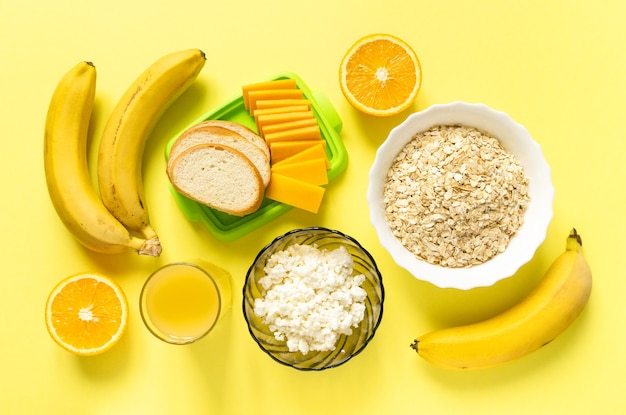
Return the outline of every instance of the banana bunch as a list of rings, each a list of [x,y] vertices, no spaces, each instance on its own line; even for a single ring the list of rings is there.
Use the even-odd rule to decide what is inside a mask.
[[[46,118],[44,141],[44,164],[47,186],[51,200],[58,215],[69,231],[86,247],[94,251],[104,253],[117,253],[129,248],[143,254],[158,255],[160,251],[159,243],[132,236],[127,230],[104,206],[91,182],[87,159],[87,139],[89,123],[94,103],[96,79],[96,68],[89,62],[80,62],[62,78],[53,94]]]
[[[44,141],[44,166],[48,191],[55,210],[66,227],[82,245],[93,251],[112,254],[131,249],[142,255],[159,256],[162,250],[158,237],[150,225],[143,197],[141,170],[142,151],[151,128],[165,109],[197,76],[205,61],[205,53],[196,49],[166,55],[150,66],[132,85],[116,107],[105,128],[99,150],[98,167],[100,186],[104,191],[99,195],[91,182],[87,158],[87,135],[94,102],[96,85],[96,68],[91,62],[81,62],[64,75],[53,93],[46,118]]]
[[[590,296],[592,284],[591,270],[581,252],[582,242],[579,234],[573,229],[567,239],[565,252],[558,256],[535,289],[521,302],[501,314],[482,322],[434,331],[417,338],[411,346],[425,360],[439,367],[450,369],[477,369],[496,366],[526,355],[549,343],[563,332],[573,323],[585,306]]]

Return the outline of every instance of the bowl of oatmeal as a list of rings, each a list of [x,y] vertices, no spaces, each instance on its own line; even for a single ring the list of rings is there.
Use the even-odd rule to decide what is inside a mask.
[[[290,231],[277,237],[260,251],[248,271],[243,289],[243,313],[252,337],[262,350],[277,362],[304,371],[317,371],[335,367],[345,363],[363,350],[373,338],[382,318],[384,295],[382,277],[372,256],[353,238],[336,230],[319,227],[310,227]]]
[[[375,160],[370,170],[367,198],[370,209],[370,218],[382,245],[398,264],[417,278],[443,288],[468,289],[491,285],[516,273],[519,268],[530,260],[546,236],[547,228],[552,218],[553,189],[550,169],[539,146],[526,129],[505,113],[481,104],[455,102],[448,104],[438,104],[413,114],[392,130],[377,151]]]

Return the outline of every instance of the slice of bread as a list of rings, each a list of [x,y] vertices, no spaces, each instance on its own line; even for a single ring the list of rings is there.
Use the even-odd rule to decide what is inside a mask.
[[[270,155],[269,148],[265,140],[261,136],[257,134],[251,129],[247,127],[242,124],[236,122],[225,120],[208,120],[201,123],[197,124],[197,126],[206,126],[204,125],[216,126],[228,129],[237,133],[241,135],[248,140],[259,147],[266,155],[267,158],[270,159]]]
[[[168,166],[175,161],[176,157],[189,147],[199,144],[216,144],[228,146],[237,150],[244,154],[252,163],[257,169],[262,179],[264,188],[269,184],[271,173],[269,160],[261,149],[234,131],[221,127],[209,125],[203,125],[201,126],[193,126],[183,132],[175,141],[171,147],[168,162]]]
[[[178,192],[195,201],[206,205],[220,211],[236,216],[241,216],[257,211],[262,202],[265,188],[258,170],[242,152],[228,146],[216,144],[198,144],[188,147],[174,158],[167,171],[171,183]]]

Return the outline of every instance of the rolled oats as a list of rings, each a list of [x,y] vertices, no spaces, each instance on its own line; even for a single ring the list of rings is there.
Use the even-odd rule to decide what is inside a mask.
[[[411,253],[430,263],[453,268],[466,267],[483,263],[505,250],[510,240],[522,226],[525,212],[530,199],[528,192],[528,181],[521,163],[509,152],[505,150],[496,138],[475,128],[459,125],[439,125],[417,134],[413,138],[396,157],[388,173],[383,192],[386,218],[393,233]]]

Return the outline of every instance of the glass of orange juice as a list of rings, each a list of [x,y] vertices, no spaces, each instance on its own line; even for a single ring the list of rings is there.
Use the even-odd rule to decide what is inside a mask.
[[[140,299],[140,309],[142,320],[151,333],[163,341],[174,344],[187,344],[192,343],[202,338],[210,332],[216,324],[231,307],[231,293],[230,274],[226,271],[210,263],[200,260],[196,260],[192,262],[177,262],[166,265],[156,270],[146,281],[142,289]]]

